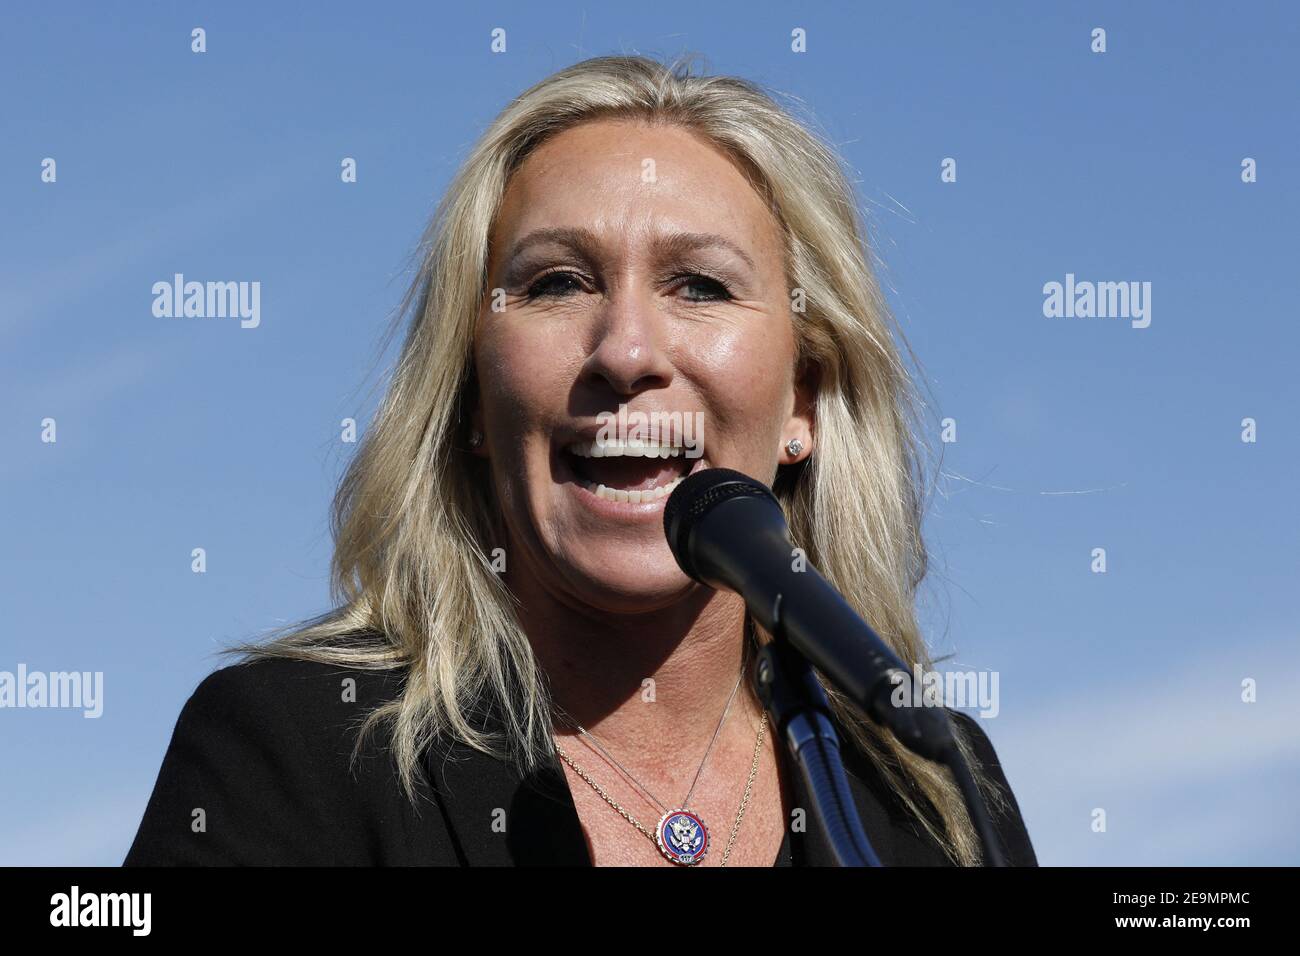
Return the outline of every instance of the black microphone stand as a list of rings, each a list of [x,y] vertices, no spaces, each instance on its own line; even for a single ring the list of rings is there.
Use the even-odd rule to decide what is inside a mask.
[[[783,737],[812,799],[813,806],[839,866],[882,866],[862,827],[843,766],[839,737],[832,721],[829,700],[809,661],[779,633],[759,652],[753,675],[757,694],[772,717],[776,735]],[[986,866],[1007,866],[985,804],[972,773],[954,742],[937,754],[927,751],[924,755],[950,768],[980,838]]]
[[[840,754],[840,742],[832,721],[829,701],[810,664],[778,636],[760,650],[753,673],[757,693],[773,720],[774,734],[784,738],[812,798],[813,810],[822,826],[838,864],[842,866],[882,866],[860,823]]]
[[[781,634],[777,623],[777,632],[761,651],[754,667],[754,686],[771,716],[777,734],[784,738],[812,798],[814,811],[822,823],[839,866],[880,866],[880,859],[867,839],[840,756],[840,736],[831,720],[831,705],[809,661]],[[901,736],[904,746],[949,768],[978,834],[986,866],[1007,866],[992,821],[969,766],[951,735],[948,726],[949,744],[937,751]],[[943,724],[950,724],[944,713]]]

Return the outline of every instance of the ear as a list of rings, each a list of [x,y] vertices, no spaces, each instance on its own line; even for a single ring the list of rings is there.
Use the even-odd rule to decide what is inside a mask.
[[[802,361],[796,373],[793,412],[787,420],[782,434],[780,451],[782,464],[792,464],[805,459],[812,453],[815,442],[815,418],[816,402],[821,380],[821,369],[814,361]],[[791,454],[787,446],[793,440],[797,440],[802,446],[797,454]]]
[[[470,452],[474,455],[483,458],[487,458],[487,449],[486,437],[482,425],[472,421],[467,437],[466,442]]]
[[[465,399],[469,411],[467,424],[462,426],[463,432],[459,437],[458,443],[472,454],[483,458],[487,457],[487,447],[486,434],[483,422],[482,406],[476,380],[470,382],[466,390]],[[475,438],[479,439],[476,445]]]

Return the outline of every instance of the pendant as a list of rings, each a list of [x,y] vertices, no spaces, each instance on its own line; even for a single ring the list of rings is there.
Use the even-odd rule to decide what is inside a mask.
[[[705,856],[709,847],[709,838],[707,829],[699,817],[683,808],[668,811],[659,821],[656,831],[656,841],[661,852],[672,862],[683,865],[697,865]]]

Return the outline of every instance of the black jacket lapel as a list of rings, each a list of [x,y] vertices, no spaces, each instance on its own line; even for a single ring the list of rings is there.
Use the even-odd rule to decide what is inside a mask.
[[[476,866],[591,865],[591,860],[572,796],[557,759],[523,777],[510,762],[485,754],[459,742],[428,748],[424,763],[461,865]],[[500,733],[501,725],[492,712],[472,719],[478,727]]]

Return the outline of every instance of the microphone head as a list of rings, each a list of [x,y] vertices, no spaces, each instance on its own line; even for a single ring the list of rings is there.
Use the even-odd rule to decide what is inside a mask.
[[[715,507],[726,501],[739,497],[762,498],[769,500],[780,513],[780,504],[768,486],[741,472],[723,468],[706,468],[686,477],[670,494],[664,509],[664,528],[669,547],[682,570],[696,581],[700,579],[691,556],[690,536],[695,524]]]

